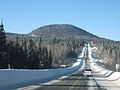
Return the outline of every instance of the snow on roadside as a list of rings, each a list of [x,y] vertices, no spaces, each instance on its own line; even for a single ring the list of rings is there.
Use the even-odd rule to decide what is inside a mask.
[[[73,73],[79,70],[83,63],[83,61],[82,63],[83,59],[80,59],[84,57],[85,49],[84,47],[80,56],[81,58],[78,59],[76,63],[74,63],[72,67],[57,69],[52,69],[36,70],[25,70],[9,69],[5,70],[7,69],[0,70],[0,90],[11,90],[17,88],[26,86],[31,85],[33,85],[49,81],[60,77],[66,75]]]
[[[55,79],[64,75],[66,75],[74,72],[78,70],[82,64],[80,63],[82,62],[76,62],[72,67],[61,69],[63,68],[59,69],[52,69],[36,70],[12,70],[9,69],[5,70],[6,69],[0,70],[0,90],[6,89],[4,90],[10,90],[16,88],[22,87],[25,86],[32,85],[44,82],[54,79]]]
[[[88,43],[88,48],[89,58],[92,62],[91,61],[90,65],[93,70],[94,71],[98,73],[100,74],[98,75],[104,75],[105,76],[104,80],[108,80],[109,81],[110,80],[115,82],[111,82],[113,83],[112,84],[108,84],[109,85],[113,86],[111,85],[113,84],[114,86],[114,84],[117,85],[115,84],[120,85],[120,72],[114,72],[104,68],[96,64],[94,61],[95,60],[92,56],[91,48],[89,44]],[[103,83],[102,81],[101,86]],[[106,86],[108,82],[106,83],[105,81],[106,84]],[[99,81],[98,81],[99,83],[101,82]],[[103,78],[102,79],[103,81]]]

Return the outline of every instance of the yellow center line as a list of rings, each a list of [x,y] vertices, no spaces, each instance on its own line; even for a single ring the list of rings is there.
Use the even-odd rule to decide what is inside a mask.
[[[79,76],[78,80],[76,80],[72,86],[72,87],[69,88],[69,90],[71,90],[74,86],[75,85],[79,82],[80,77]]]
[[[69,90],[71,90],[78,81],[77,79],[72,86],[72,88],[71,86]]]

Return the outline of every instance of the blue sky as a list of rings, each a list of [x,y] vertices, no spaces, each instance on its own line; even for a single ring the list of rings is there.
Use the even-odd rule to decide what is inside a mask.
[[[102,37],[114,40],[119,40],[120,42],[120,0],[0,0],[0,18],[2,18],[4,19],[5,31],[7,32],[20,33],[24,33],[22,34],[28,33],[37,28],[45,25],[54,24],[72,24],[86,30],[87,31],[94,34],[99,36]]]

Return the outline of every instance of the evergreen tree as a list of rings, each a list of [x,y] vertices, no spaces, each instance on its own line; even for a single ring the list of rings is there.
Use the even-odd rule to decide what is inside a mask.
[[[32,39],[29,40],[28,50],[28,54],[27,61],[29,70],[30,69],[35,69],[39,68],[39,58],[36,52],[35,51],[35,44]]]
[[[52,68],[52,61],[53,59],[52,54],[50,49],[49,53],[48,64],[48,68]]]
[[[20,69],[25,67],[24,53],[23,49],[20,45],[18,40],[20,39],[17,37],[15,42],[14,49],[15,47],[15,52],[14,56],[15,54],[14,64],[14,68]]]
[[[22,41],[23,55],[24,63],[24,68],[27,68],[27,42],[25,38],[24,41]]]
[[[15,56],[15,50],[13,44],[12,40],[11,42],[10,40],[7,45],[8,50],[7,54],[8,52],[8,60],[9,68],[14,68],[14,64]]]
[[[42,37],[41,36],[38,44],[38,54],[40,66],[42,66],[42,50],[41,45],[42,41]]]
[[[48,68],[48,51],[46,47],[45,46],[42,50],[42,60],[43,68]]]
[[[6,48],[7,50],[6,45],[6,38],[3,24],[1,22],[0,29],[0,69],[3,69],[8,68],[7,54],[6,52],[7,52]]]

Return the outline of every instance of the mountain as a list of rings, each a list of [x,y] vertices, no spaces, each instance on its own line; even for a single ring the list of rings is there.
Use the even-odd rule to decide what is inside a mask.
[[[49,25],[41,27],[38,28],[27,34],[22,34],[10,33],[6,33],[7,39],[10,40],[15,40],[17,36],[18,36],[20,40],[27,39],[32,39],[36,41],[39,40],[40,36],[41,38],[41,34],[43,38],[41,39],[49,40],[57,38],[58,39],[64,39],[62,40],[69,39],[73,39],[71,38],[77,39],[77,41],[82,39],[87,40],[92,42],[89,42],[91,46],[92,47],[96,46],[94,47],[98,48],[98,50],[94,50],[94,55],[92,56],[96,56],[96,58],[100,59],[104,63],[100,63],[100,64],[105,66],[107,68],[111,70],[115,71],[116,64],[120,64],[120,57],[119,59],[120,53],[120,42],[109,40],[110,39],[101,38],[86,31],[80,28],[73,25],[67,24],[56,24],[52,25]],[[58,58],[58,57],[60,58],[62,54],[62,51],[67,50],[67,48],[63,46],[60,47],[60,45],[56,46],[56,45],[53,47],[54,46],[50,46],[51,48],[55,48],[51,50],[56,50],[53,55]],[[60,51],[57,53],[55,52]],[[59,46],[59,51],[58,49]],[[58,60],[57,58],[56,60]]]
[[[90,38],[90,37],[94,38],[98,38],[98,37],[82,29],[72,25],[66,24],[53,24],[55,25],[50,25],[41,27],[35,30],[28,34],[28,36],[33,36],[40,37],[40,35],[42,35],[46,38],[50,38],[48,39],[52,38],[56,38],[67,39],[65,38],[69,39],[67,38],[73,38],[73,37],[78,39],[81,38]]]
[[[17,35],[20,39],[27,38],[25,39],[33,38],[33,39],[41,37],[41,35],[42,35],[44,39],[55,39],[53,38],[62,39],[67,39],[72,38],[79,39],[83,38],[81,39],[93,39],[91,40],[98,39],[102,39],[100,38],[99,37],[88,32],[82,29],[72,25],[68,24],[52,24],[54,25],[49,25],[41,27],[38,28],[34,30],[30,33],[26,34],[22,34],[8,33],[6,35],[9,41],[10,40],[14,40],[16,36],[17,38]]]

